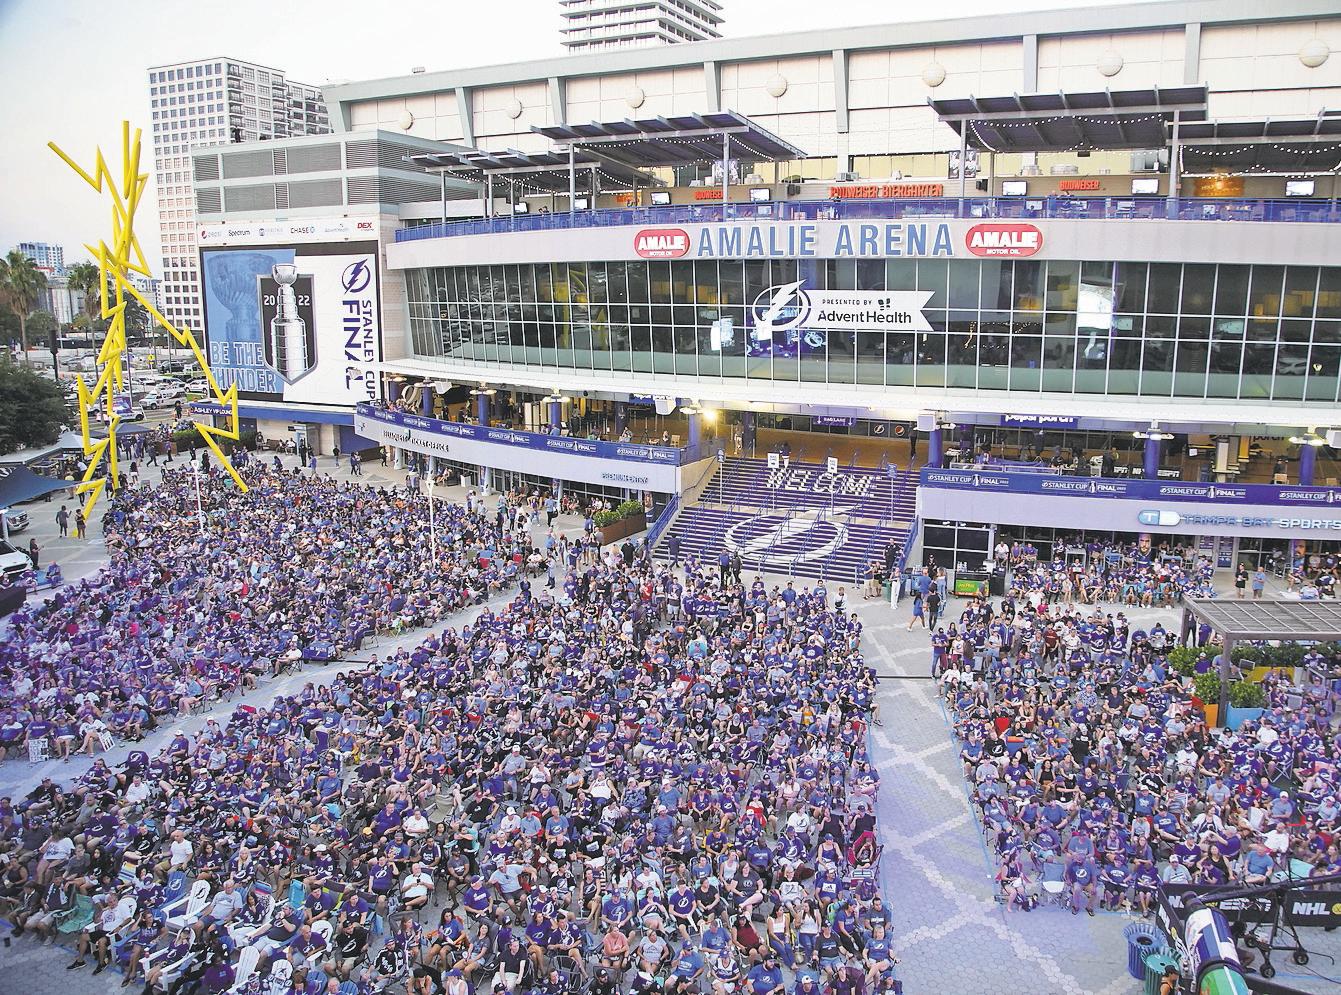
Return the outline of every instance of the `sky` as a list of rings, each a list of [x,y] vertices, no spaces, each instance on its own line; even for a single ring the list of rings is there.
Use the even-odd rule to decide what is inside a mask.
[[[219,55],[281,68],[291,79],[310,84],[403,75],[418,65],[431,71],[560,56],[558,7],[554,0],[384,0],[380,3],[322,0],[124,0],[119,4],[77,0],[0,0],[0,176],[0,253],[25,240],[65,245],[67,264],[87,256],[81,243],[98,239],[109,225],[100,197],[52,154],[45,144],[53,139],[80,164],[91,165],[97,144],[109,152],[119,149],[121,120],[144,129],[143,170],[152,174],[147,70],[150,66]],[[886,0],[724,0],[725,34],[732,37],[941,17],[965,17],[1022,10],[1093,6],[1097,0],[948,0],[903,16],[891,12],[902,5]],[[156,272],[159,252],[152,188],[136,222],[143,248]]]

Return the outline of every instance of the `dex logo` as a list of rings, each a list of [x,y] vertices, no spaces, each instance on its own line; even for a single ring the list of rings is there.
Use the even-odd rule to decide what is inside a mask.
[[[770,287],[759,294],[750,307],[750,315],[756,328],[761,330],[786,331],[803,325],[809,316],[811,309],[810,297],[802,288],[803,280],[791,283]]]
[[[366,260],[360,259],[346,267],[341,276],[341,282],[344,289],[347,293],[356,294],[363,292],[370,284],[372,277],[372,271]]]

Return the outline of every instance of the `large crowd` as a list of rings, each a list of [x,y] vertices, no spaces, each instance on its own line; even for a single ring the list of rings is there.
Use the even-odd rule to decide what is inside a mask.
[[[165,466],[161,485],[131,484],[111,500],[102,525],[111,563],[103,570],[19,611],[11,618],[11,636],[0,643],[0,746],[8,756],[23,752],[29,740],[45,740],[54,756],[98,752],[114,737],[136,739],[166,720],[231,695],[302,661],[336,659],[358,648],[373,633],[430,625],[510,584],[536,550],[527,519],[518,526],[506,501],[470,509],[441,502],[434,527],[439,557],[432,561],[426,498],[417,491],[369,488],[323,475],[307,475],[255,457],[241,465],[250,490],[244,494],[217,468],[198,482],[194,473]]]
[[[691,559],[682,572],[650,561],[629,544],[583,555],[578,541],[552,589],[519,577],[515,598],[475,619],[257,708],[241,706],[194,737],[176,731],[162,750],[110,768],[100,760],[69,786],[47,780],[24,798],[0,799],[0,904],[20,935],[74,942],[73,968],[115,966],[146,991],[413,992],[672,992],[857,995],[897,989],[888,908],[880,894],[874,805],[879,779],[866,750],[875,681],[860,652],[861,622],[826,591],[727,581]],[[245,500],[220,482],[207,488],[207,516],[236,528],[210,556],[193,536],[191,480],[168,476],[162,488],[118,500],[107,526],[115,561],[106,573],[18,621],[34,637],[6,641],[8,705],[112,717],[138,694],[149,707],[178,710],[182,701],[138,686],[193,680],[203,695],[314,644],[349,649],[363,630],[407,613],[408,624],[428,624],[506,579],[493,571],[510,546],[507,511],[476,501],[450,512],[436,570],[426,572],[417,496],[379,492],[254,468]]]
[[[994,551],[997,563],[1010,574],[1010,589],[1028,600],[1034,608],[1044,602],[1092,604],[1108,603],[1142,607],[1174,607],[1186,596],[1213,596],[1214,561],[1210,557],[1190,549],[1166,546],[1154,549],[1134,543],[1056,543],[1051,556],[1039,554],[1038,548],[1026,541],[1006,545],[1003,540]],[[1078,555],[1068,557],[1068,550],[1074,550]]]
[[[953,633],[933,638],[933,667],[952,716],[975,811],[998,863],[997,880],[1006,909],[1028,909],[1049,898],[1092,915],[1099,907],[1150,913],[1161,884],[1260,884],[1281,876],[1304,877],[1341,872],[1341,770],[1338,741],[1341,656],[1327,658],[1323,647],[1309,649],[1302,672],[1325,676],[1298,688],[1279,675],[1267,679],[1269,709],[1234,730],[1208,727],[1201,703],[1166,660],[1179,638],[1159,624],[1134,629],[1124,614],[1074,602],[972,599]],[[1207,644],[1198,673],[1213,668],[1216,646]]]

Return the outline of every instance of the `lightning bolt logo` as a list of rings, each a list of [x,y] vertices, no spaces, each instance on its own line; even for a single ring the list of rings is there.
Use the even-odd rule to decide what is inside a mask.
[[[801,289],[804,280],[773,287],[756,299],[754,309],[757,327],[773,330],[785,330],[803,323],[809,309],[806,295]],[[780,319],[780,315],[794,302],[798,312],[792,318]],[[759,311],[760,302],[766,297],[772,295],[766,310]]]

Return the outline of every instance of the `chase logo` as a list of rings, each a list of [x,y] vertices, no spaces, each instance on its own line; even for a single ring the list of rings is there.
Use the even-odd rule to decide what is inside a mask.
[[[809,316],[811,308],[810,296],[801,288],[804,280],[768,288],[757,296],[750,308],[750,314],[755,328],[762,330],[786,331],[803,325]]]
[[[366,259],[360,259],[346,267],[341,276],[341,282],[344,289],[347,293],[356,294],[363,292],[369,286],[372,276],[371,268]]]
[[[1166,510],[1142,510],[1137,516],[1139,522],[1144,525],[1164,527],[1170,527],[1177,526],[1182,521],[1182,517],[1178,512]]]

